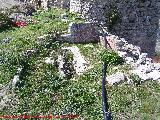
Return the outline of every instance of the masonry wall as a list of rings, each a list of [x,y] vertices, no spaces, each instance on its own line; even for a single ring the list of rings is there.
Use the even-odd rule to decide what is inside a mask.
[[[66,8],[64,9],[69,8],[70,4],[69,6],[70,2],[70,0],[48,0],[50,5],[53,6],[61,7],[62,8]]]
[[[160,0],[159,1],[157,4],[158,8],[159,8],[158,11],[159,25],[159,27],[157,35],[158,36],[157,39],[156,48],[156,52],[160,53]]]
[[[70,0],[70,12],[74,12],[79,13],[81,14],[83,18],[87,19],[89,22],[100,21],[104,20],[105,19],[104,15],[105,16],[104,12],[105,12],[103,8],[105,8],[106,4],[109,1],[105,0]]]
[[[112,33],[124,38],[130,43],[138,46],[142,48],[142,52],[147,52],[150,54],[148,55],[153,55],[155,53],[155,49],[157,36],[159,19],[159,15],[160,13],[158,11],[160,8],[159,4],[160,0],[116,0],[116,4],[115,5],[117,9],[120,16],[120,20],[118,24],[114,25],[112,32]],[[71,0],[71,5],[70,11],[73,12],[77,12],[77,8],[79,13],[89,21],[99,21],[97,22],[103,21],[107,21],[107,16],[106,16],[110,10],[111,5],[110,0],[84,0],[86,1],[80,0]],[[76,5],[76,1],[78,1],[78,2],[77,6]],[[71,7],[75,5],[76,7]]]
[[[99,42],[99,35],[95,27],[95,24],[87,22],[83,23],[70,23],[69,25],[68,32],[69,34],[60,35],[62,36],[60,38],[59,41],[73,43],[94,43]]]
[[[155,51],[156,42],[158,29],[158,7],[157,5],[158,1],[156,0],[143,0],[146,2],[142,2],[142,0],[139,0],[135,2],[132,0],[132,2],[128,2],[120,1],[117,5],[119,11],[121,16],[121,22],[114,27],[115,28],[114,31],[115,34],[121,37],[124,37],[128,42],[141,47],[142,51],[143,52],[147,52],[151,55],[153,55]]]

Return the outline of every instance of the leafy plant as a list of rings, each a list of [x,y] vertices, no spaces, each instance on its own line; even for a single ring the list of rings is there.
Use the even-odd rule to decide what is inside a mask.
[[[1,32],[7,29],[11,28],[12,24],[12,22],[10,18],[9,18],[7,14],[3,13],[0,12],[0,32]]]
[[[121,19],[120,14],[115,4],[116,4],[115,1],[111,1],[113,2],[110,6],[109,12],[107,11],[106,17],[107,15],[107,19],[106,23],[107,21],[108,30],[111,31],[112,31],[114,26],[119,22],[120,22]]]
[[[100,54],[100,56],[101,60],[105,62],[109,65],[115,65],[122,64],[124,62],[123,58],[119,56],[116,52],[109,50],[103,50]]]
[[[132,74],[131,73],[130,78],[133,82],[136,86],[137,85],[141,84],[142,80],[141,79],[138,75],[134,74]]]
[[[61,54],[63,58],[62,58],[64,63],[63,66],[63,71],[65,75],[66,80],[67,79],[69,79],[73,78],[73,77],[75,73],[74,67],[73,64],[73,53],[71,51],[67,50],[61,50]]]

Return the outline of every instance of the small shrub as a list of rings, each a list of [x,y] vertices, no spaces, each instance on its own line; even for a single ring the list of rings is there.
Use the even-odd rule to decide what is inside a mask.
[[[100,54],[100,56],[101,60],[105,62],[109,65],[112,65],[110,64],[115,65],[122,64],[124,61],[122,57],[121,57],[116,53],[112,51],[108,50],[103,50]]]
[[[73,53],[67,50],[62,50],[61,53],[63,57],[63,63],[64,61],[63,68],[64,66],[63,71],[65,75],[65,78],[70,79],[74,76],[75,72],[73,64]]]
[[[130,80],[131,78],[133,82],[135,85],[140,85],[142,81],[141,82],[141,78],[137,75],[135,74],[131,74],[130,76]]]
[[[12,26],[12,22],[8,15],[4,13],[0,12],[0,32],[11,27]]]

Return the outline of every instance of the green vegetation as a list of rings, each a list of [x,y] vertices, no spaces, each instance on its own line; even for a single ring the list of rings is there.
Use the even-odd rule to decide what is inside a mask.
[[[120,21],[120,17],[119,12],[115,9],[111,10],[108,14],[108,28],[111,32],[113,29],[114,25],[115,25]]]
[[[5,30],[11,28],[12,24],[12,22],[6,14],[0,12],[0,17],[1,15],[0,20],[0,32]]]
[[[47,55],[52,48],[51,49],[47,49],[45,48],[49,41],[52,42],[56,41],[50,38],[46,39],[43,44],[45,45],[41,46],[38,43],[37,39],[39,36],[43,36],[45,34],[53,34],[53,35],[57,33],[62,34],[63,31],[67,30],[67,27],[70,22],[73,21],[75,21],[76,22],[80,20],[75,20],[75,15],[71,15],[74,17],[70,17],[69,21],[68,22],[64,22],[60,20],[60,16],[64,11],[62,10],[54,9],[49,12],[41,11],[43,12],[38,13],[37,12],[33,18],[34,19],[39,22],[35,24],[30,24],[29,26],[21,28],[15,28],[11,30],[5,31],[0,33],[0,39],[2,44],[0,46],[1,53],[0,51],[1,57],[0,59],[4,64],[1,65],[1,69],[0,84],[6,83],[10,81],[15,73],[16,73],[16,69],[21,66],[21,62],[27,58],[23,55],[27,50],[32,50],[41,51],[40,54],[46,54],[43,56]],[[10,37],[13,39],[8,43],[4,43],[2,40],[5,38],[7,38]],[[58,47],[57,44],[59,43],[55,42],[55,43],[56,44],[52,43],[51,47]],[[51,15],[57,17],[55,18],[49,17],[51,16]]]
[[[102,61],[106,62],[106,64],[111,65],[118,65],[123,63],[124,61],[122,60],[124,59],[119,56],[118,55],[118,54],[113,51],[108,50],[104,50],[100,53],[100,57]]]
[[[108,17],[106,18],[107,20],[106,19],[108,29],[109,31],[113,31],[115,25],[120,22],[121,18],[120,14],[117,8],[117,6],[115,6],[115,0],[111,1],[110,5],[111,3],[110,8],[108,13],[108,10],[106,16]]]
[[[76,114],[80,116],[80,119],[89,120],[102,120],[103,118],[101,92],[101,73],[102,60],[114,63],[118,60],[120,64],[122,59],[118,57],[117,54],[106,50],[99,44],[79,44],[77,45],[81,52],[93,67],[84,74],[79,76],[75,75],[74,78],[70,79],[60,77],[56,65],[48,64],[44,63],[45,57],[51,56],[55,61],[56,59],[61,47],[66,46],[70,46],[74,45],[65,43],[63,44],[56,41],[56,34],[61,34],[66,32],[68,24],[72,21],[80,22],[80,20],[76,20],[76,15],[67,13],[69,17],[69,21],[67,22],[61,21],[60,14],[65,12],[63,10],[53,9],[50,11],[43,11],[34,14],[33,18],[39,22],[35,24],[31,24],[22,28],[16,28],[6,31],[0,33],[0,85],[3,87],[9,83],[13,78],[17,71],[17,68],[23,67],[22,73],[20,75],[20,79],[15,88],[6,93],[5,98],[13,94],[16,96],[12,98],[12,102],[18,100],[14,105],[10,103],[8,107],[0,108],[0,115],[19,115],[23,114],[34,115],[49,115],[51,112],[53,115]],[[123,84],[112,86],[106,85],[107,91],[108,93],[110,109],[113,117],[116,120],[156,120],[160,119],[160,84],[154,81],[143,82],[139,83],[139,79],[135,76],[131,76],[131,77],[135,84],[121,83]],[[119,69],[113,70],[114,66],[110,66],[109,71],[109,75],[117,71],[128,71],[131,67],[124,65],[122,66],[118,66]],[[36,38],[45,34],[51,34],[52,36],[46,37],[40,45]],[[1,40],[7,37],[12,37],[11,41],[5,43]],[[27,50],[33,50],[35,51],[32,55],[27,55]],[[70,62],[73,56],[68,53],[67,57]],[[16,108],[12,106],[17,106]]]

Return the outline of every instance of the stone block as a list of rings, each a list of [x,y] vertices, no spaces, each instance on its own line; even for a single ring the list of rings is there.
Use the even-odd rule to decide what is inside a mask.
[[[99,40],[99,36],[98,32],[95,27],[95,24],[87,22],[88,23],[70,23],[69,26],[68,31],[70,34],[63,35],[60,37],[64,38],[62,40],[69,42],[76,43],[85,43],[94,42],[98,42]]]

